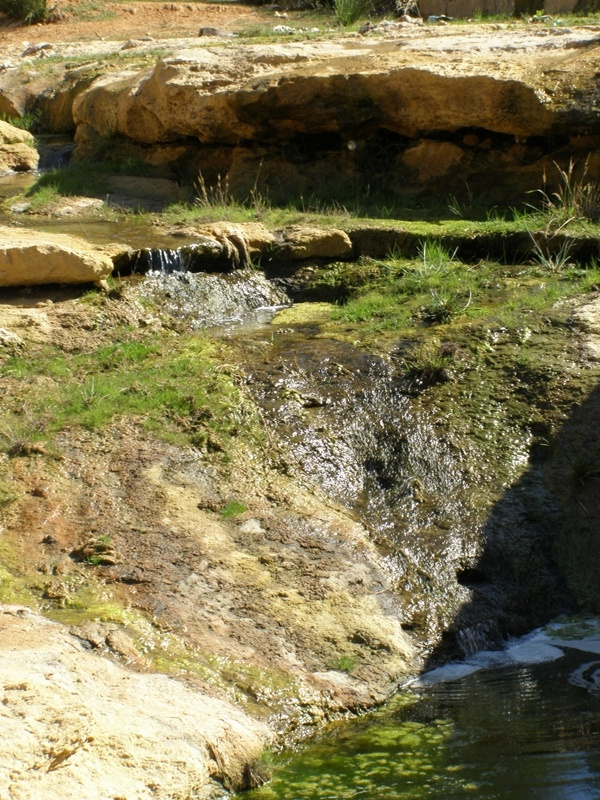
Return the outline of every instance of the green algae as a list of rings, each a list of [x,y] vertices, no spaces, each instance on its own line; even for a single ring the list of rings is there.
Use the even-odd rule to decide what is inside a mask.
[[[305,800],[324,800],[329,797],[344,800],[355,797],[386,798],[393,789],[395,799],[417,800],[422,797],[430,797],[432,792],[438,792],[440,797],[459,786],[470,793],[471,789],[460,777],[460,766],[446,771],[444,746],[453,734],[453,725],[449,720],[438,719],[431,723],[397,719],[404,709],[410,708],[416,701],[415,697],[398,695],[385,708],[349,725],[333,725],[312,744],[296,753],[268,758],[273,777],[269,783],[244,795],[251,800],[274,800],[294,798]]]

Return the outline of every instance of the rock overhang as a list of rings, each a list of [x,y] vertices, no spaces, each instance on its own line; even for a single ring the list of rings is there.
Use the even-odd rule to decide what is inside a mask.
[[[338,131],[349,136],[367,134],[381,127],[411,137],[472,127],[523,137],[547,135],[575,104],[574,97],[553,100],[557,79],[551,72],[583,77],[584,70],[572,66],[586,47],[599,50],[593,39],[567,30],[563,36],[525,47],[506,43],[506,35],[496,41],[491,33],[485,49],[476,41],[470,54],[450,37],[441,50],[435,40],[419,52],[413,41],[409,48],[402,41],[366,42],[322,42],[188,49],[158,61],[154,68],[141,73],[100,78],[78,97],[73,111],[77,125],[88,125],[101,135],[120,135],[145,144],[171,141],[190,136],[204,144],[219,143],[234,145],[241,141],[285,141],[297,134]],[[566,47],[583,43],[582,48]]]

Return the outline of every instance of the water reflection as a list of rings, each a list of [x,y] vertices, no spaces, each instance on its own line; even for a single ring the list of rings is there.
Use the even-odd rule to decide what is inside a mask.
[[[395,699],[386,709],[333,730],[301,753],[294,755],[277,773],[272,783],[247,795],[254,800],[343,800],[360,797],[391,800],[590,800],[600,799],[600,698],[595,682],[600,662],[591,662],[589,653],[568,648],[561,658],[533,664],[514,663],[500,668],[482,669],[458,680],[429,685]]]

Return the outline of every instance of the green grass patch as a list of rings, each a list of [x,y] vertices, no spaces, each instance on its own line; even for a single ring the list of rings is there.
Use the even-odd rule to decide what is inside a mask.
[[[126,341],[102,347],[91,353],[68,356],[50,349],[35,359],[16,357],[8,359],[0,369],[0,377],[6,379],[7,394],[0,417],[0,445],[10,455],[25,454],[38,441],[67,428],[79,426],[92,430],[100,429],[119,417],[126,416],[135,418],[162,439],[215,451],[226,451],[232,437],[254,435],[257,431],[257,419],[252,405],[237,383],[234,371],[222,363],[223,349],[200,336],[172,338],[164,335],[144,342]]]
[[[243,504],[235,500],[231,500],[219,511],[220,515],[224,518],[232,518],[244,513],[247,511],[247,507]]]
[[[474,264],[466,264],[437,244],[424,241],[418,259],[406,259],[393,254],[383,261],[364,260],[361,265],[334,265],[327,276],[316,273],[315,286],[328,280],[330,288],[340,287],[340,295],[348,298],[334,309],[332,319],[340,323],[359,324],[365,333],[445,326],[463,320],[484,320],[513,329],[527,323],[534,317],[542,315],[560,300],[589,291],[600,284],[600,272],[596,265],[584,269],[570,262],[560,269],[553,263],[540,263],[538,258],[528,265],[513,266],[484,261]],[[437,360],[430,353],[425,360]]]
[[[1,120],[19,129],[34,132],[39,126],[42,116],[41,112],[31,112],[29,113],[24,113],[20,116],[11,116],[7,114],[0,114],[0,120]]]
[[[333,670],[346,672],[350,673],[355,669],[358,663],[358,659],[354,657],[350,656],[341,656],[331,661],[330,668]]]

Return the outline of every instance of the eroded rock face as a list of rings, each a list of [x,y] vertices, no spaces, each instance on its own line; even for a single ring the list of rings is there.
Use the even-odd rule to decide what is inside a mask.
[[[563,136],[589,133],[595,122],[593,72],[600,64],[595,38],[589,32],[538,30],[536,34],[487,30],[476,35],[440,34],[429,29],[426,34],[412,30],[385,41],[368,39],[183,50],[143,72],[127,72],[99,78],[76,97],[73,107],[78,157],[87,159],[113,139],[116,157],[120,148],[136,144],[140,156],[155,164],[178,160],[192,181],[200,169],[209,182],[226,174],[231,192],[245,199],[257,190],[275,202],[357,183],[402,191],[413,185],[433,189],[468,183],[476,192],[509,181],[513,195],[539,187],[555,156],[545,158],[541,140],[560,142]]]
[[[106,278],[113,271],[113,262],[108,256],[100,252],[79,238],[60,234],[48,234],[31,230],[0,227],[0,286],[18,286],[60,283],[79,283],[96,282]]]
[[[101,137],[119,133],[135,141],[151,144],[192,136],[204,143],[236,143],[241,138],[256,141],[288,140],[297,134],[335,132],[351,138],[363,129],[383,128],[411,137],[426,131],[478,127],[498,132],[527,136],[546,134],[556,119],[545,98],[536,91],[536,86],[515,67],[508,76],[485,62],[477,70],[445,58],[427,68],[414,68],[412,60],[396,44],[321,43],[314,45],[292,44],[222,50],[188,50],[159,62],[151,72],[99,79],[75,101],[74,116],[77,125],[88,125]]]
[[[84,649],[81,639],[68,633],[65,627],[49,621],[22,607],[0,606],[0,722],[3,742],[0,769],[0,795],[25,800],[60,800],[77,797],[100,800],[118,795],[123,800],[164,800],[175,798],[206,797],[212,781],[234,787],[242,785],[244,768],[271,740],[269,729],[226,701],[219,700],[164,675],[134,673]]]

